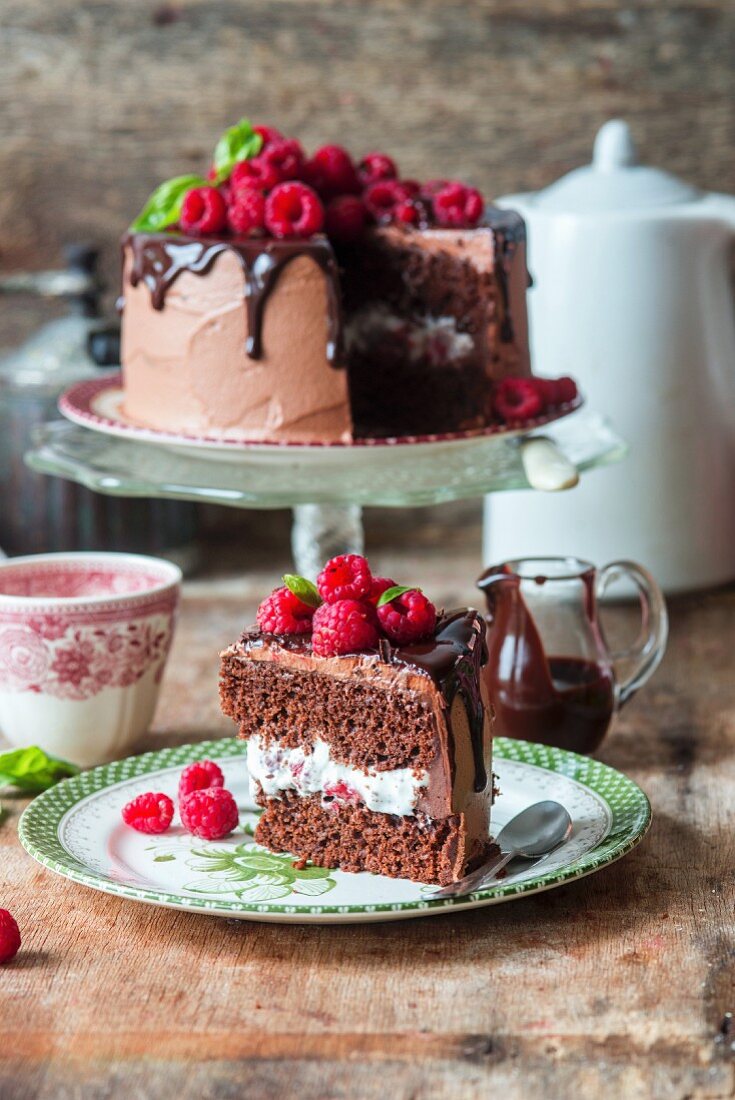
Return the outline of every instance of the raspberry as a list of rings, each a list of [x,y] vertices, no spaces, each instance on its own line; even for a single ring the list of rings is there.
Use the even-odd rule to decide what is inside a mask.
[[[187,233],[191,235],[214,233],[221,231],[226,226],[226,207],[224,198],[216,187],[199,187],[190,190],[184,195],[179,222],[181,228]]]
[[[215,762],[208,760],[193,762],[184,769],[179,780],[178,795],[179,802],[193,791],[215,787],[219,788],[224,786],[224,777],[222,771]]]
[[[527,420],[539,415],[543,411],[544,403],[540,389],[535,379],[510,377],[501,380],[496,386],[493,401],[495,412],[504,422],[511,422]]]
[[[315,610],[303,602],[286,587],[282,586],[276,589],[262,601],[257,611],[256,620],[261,630],[265,633],[281,635],[308,633],[311,629],[311,620]]]
[[[140,833],[159,834],[165,832],[170,826],[174,811],[174,804],[170,797],[162,793],[147,792],[138,796],[124,806],[122,813],[123,821]]]
[[[394,208],[393,213],[393,220],[403,224],[412,225],[417,225],[420,219],[420,212],[418,207],[410,200],[406,200],[398,203]]]
[[[299,179],[303,171],[304,161],[303,150],[297,141],[289,139],[274,140],[262,150],[258,159],[264,161],[277,175],[280,182],[290,180]]]
[[[353,241],[361,235],[367,219],[367,212],[364,204],[360,198],[352,195],[342,195],[332,200],[327,207],[325,217],[325,226],[327,234],[334,239],[342,241]]]
[[[243,188],[255,188],[259,190],[266,191],[271,189],[281,182],[278,170],[262,156],[258,156],[249,160],[242,161],[234,165],[230,178],[230,185],[234,192]]]
[[[379,635],[375,610],[371,604],[351,599],[340,599],[335,602],[322,604],[314,614],[313,622],[312,647],[315,655],[325,657],[357,652],[362,650],[378,648]]]
[[[190,833],[202,839],[213,840],[220,839],[232,832],[237,826],[239,818],[237,805],[230,791],[220,787],[210,787],[193,791],[184,797],[180,805],[180,813],[183,826]]]
[[[369,596],[371,592],[372,578],[368,562],[363,556],[354,554],[339,555],[327,562],[317,579],[317,588],[322,599],[329,603],[334,603],[339,600],[359,600]]]
[[[345,194],[359,194],[361,187],[355,167],[349,153],[343,148],[337,145],[326,145],[317,150],[304,166],[304,178],[322,197],[329,198]]]
[[[436,608],[419,589],[412,589],[396,597],[388,603],[376,608],[381,627],[389,639],[396,644],[405,644],[418,641],[432,636],[436,626]]]
[[[6,963],[15,957],[21,945],[21,938],[19,929],[16,921],[7,909],[0,909],[0,964]]]
[[[363,195],[364,202],[371,215],[380,223],[384,224],[392,219],[396,206],[411,197],[405,186],[399,180],[382,180],[368,186]]]
[[[440,191],[452,182],[445,179],[431,179],[420,185],[420,193],[424,198],[432,199]]]
[[[562,376],[556,380],[557,394],[557,404],[566,404],[575,401],[578,395],[578,388],[574,379],[568,376]]]
[[[457,182],[451,182],[439,190],[433,195],[433,204],[436,220],[440,225],[448,227],[471,227],[477,224],[483,214],[484,202],[481,192]]]
[[[265,125],[257,125],[253,127],[253,131],[261,136],[262,140],[261,153],[268,146],[275,142],[284,140],[284,135],[276,128]]]
[[[364,156],[359,163],[357,170],[360,183],[365,187],[382,180],[397,178],[398,174],[397,166],[392,158],[379,152],[372,152]]]
[[[324,785],[323,794],[324,801],[329,801],[332,808],[337,808],[338,804],[350,803],[357,804],[362,802],[359,792],[344,780],[338,780]]]
[[[300,182],[286,182],[278,185],[266,199],[265,210],[265,225],[273,236],[281,238],[288,237],[307,238],[320,231],[324,223],[324,210],[320,200],[312,189]]]
[[[385,590],[396,586],[396,582],[387,578],[373,576],[372,585],[368,598],[374,605]]]
[[[252,188],[243,187],[232,193],[227,209],[227,217],[228,223],[233,232],[242,236],[255,236],[263,232],[265,220],[265,198],[261,192]]]

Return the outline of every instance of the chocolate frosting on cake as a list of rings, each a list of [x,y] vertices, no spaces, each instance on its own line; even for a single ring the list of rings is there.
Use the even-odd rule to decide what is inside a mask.
[[[151,303],[156,311],[164,308],[167,291],[184,271],[199,275],[207,274],[219,255],[227,251],[237,256],[244,273],[243,295],[248,315],[248,334],[246,351],[249,358],[259,360],[263,355],[262,336],[265,308],[284,268],[298,256],[308,256],[322,269],[327,284],[328,332],[326,358],[333,365],[338,365],[341,336],[341,321],[337,266],[331,246],[325,237],[318,236],[305,240],[191,238],[178,233],[127,233],[122,240],[122,247],[130,246],[133,258],[129,282],[136,287],[142,280],[151,291]],[[118,305],[124,309],[124,298]]]
[[[348,654],[342,656],[377,661],[389,665],[402,665],[429,677],[441,693],[451,733],[450,714],[455,697],[461,696],[468,716],[475,771],[474,790],[480,792],[486,788],[488,780],[484,759],[483,737],[485,709],[480,693],[481,669],[487,662],[484,619],[476,610],[464,608],[443,613],[439,618],[433,639],[404,646],[395,646],[383,638],[378,652]],[[256,627],[245,631],[240,640],[245,649],[265,644],[275,644],[289,651],[309,656],[311,651],[310,635],[283,635],[265,634]]]

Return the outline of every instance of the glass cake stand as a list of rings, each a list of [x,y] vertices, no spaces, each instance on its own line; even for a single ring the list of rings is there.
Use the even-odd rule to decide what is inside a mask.
[[[292,547],[296,568],[302,575],[314,577],[325,560],[337,553],[363,550],[362,506],[411,507],[476,497],[503,490],[539,487],[538,473],[528,461],[531,445],[538,447],[539,438],[549,441],[549,450],[564,459],[576,482],[579,473],[622,459],[627,447],[602,416],[584,408],[533,432],[374,447],[249,449],[235,455],[210,455],[157,443],[146,443],[105,434],[61,419],[40,427],[25,460],[34,470],[78,482],[95,491],[111,495],[171,498],[258,509],[293,508]],[[562,488],[566,485],[553,483],[545,487]]]

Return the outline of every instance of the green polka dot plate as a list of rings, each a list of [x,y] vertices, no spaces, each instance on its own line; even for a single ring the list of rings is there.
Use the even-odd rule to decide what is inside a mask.
[[[19,825],[20,840],[31,856],[54,872],[96,890],[155,905],[234,918],[287,923],[336,923],[378,921],[427,916],[496,904],[555,887],[597,871],[628,853],[643,837],[651,821],[650,803],[640,788],[627,777],[598,761],[546,746],[500,738],[494,742],[494,767],[501,791],[492,813],[495,831],[527,805],[549,798],[566,805],[574,824],[569,840],[542,860],[532,863],[516,860],[508,866],[505,877],[476,892],[460,898],[432,899],[433,887],[369,874],[352,874],[310,865],[301,868],[287,855],[272,853],[252,841],[258,812],[250,797],[243,742],[227,739],[152,752],[102,766],[67,779],[35,799],[24,812]],[[239,828],[221,841],[199,841],[175,825],[159,837],[140,834],[122,824],[121,809],[134,796],[151,789],[175,796],[181,767],[203,757],[218,761],[241,810]]]

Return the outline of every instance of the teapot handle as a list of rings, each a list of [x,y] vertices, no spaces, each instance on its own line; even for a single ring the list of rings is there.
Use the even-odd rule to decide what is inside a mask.
[[[656,581],[646,569],[634,562],[621,560],[610,563],[600,570],[597,585],[597,598],[601,599],[611,584],[621,579],[629,579],[636,587],[640,604],[642,619],[639,635],[630,647],[623,650],[609,652],[614,666],[621,662],[633,666],[627,677],[618,681],[617,693],[619,706],[625,704],[651,676],[659,664],[664,654],[668,637],[668,616],[664,596]]]

